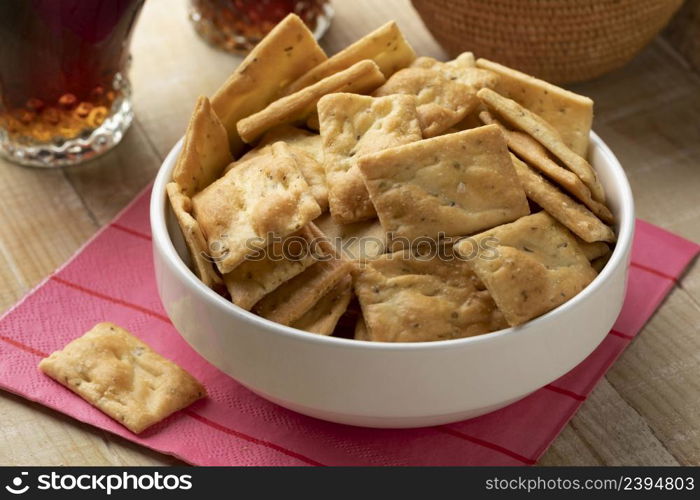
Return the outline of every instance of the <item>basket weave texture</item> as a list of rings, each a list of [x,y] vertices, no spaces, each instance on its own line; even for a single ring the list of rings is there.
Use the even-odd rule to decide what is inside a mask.
[[[684,0],[412,0],[413,5],[436,40],[453,56],[465,51],[473,51],[477,57],[487,58],[556,83],[566,83],[588,80],[622,66],[649,42],[668,22]]]

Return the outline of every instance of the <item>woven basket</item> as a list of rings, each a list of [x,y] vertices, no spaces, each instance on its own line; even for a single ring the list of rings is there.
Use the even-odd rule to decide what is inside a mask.
[[[477,57],[488,58],[553,82],[562,83],[588,80],[624,65],[664,27],[684,0],[412,0],[413,4],[431,33],[450,54],[455,55],[464,51],[473,51]]]

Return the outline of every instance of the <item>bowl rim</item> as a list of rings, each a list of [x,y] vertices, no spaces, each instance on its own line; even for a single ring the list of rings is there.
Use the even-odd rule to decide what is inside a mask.
[[[612,174],[613,180],[621,193],[618,226],[618,239],[608,263],[592,282],[574,297],[556,308],[522,325],[471,337],[427,342],[375,342],[314,334],[277,323],[256,315],[237,306],[212,290],[199,280],[179,256],[168,233],[166,222],[166,185],[171,179],[171,174],[182,146],[184,137],[176,143],[165,158],[158,172],[152,188],[149,213],[154,250],[159,251],[183,283],[212,306],[220,309],[236,321],[242,321],[260,329],[302,341],[339,347],[388,351],[453,349],[471,344],[499,341],[513,335],[522,335],[527,330],[535,329],[581,303],[598,290],[613,274],[616,268],[627,265],[626,254],[632,243],[634,232],[634,201],[630,185],[621,164],[607,145],[595,132],[590,131],[591,144],[602,154]]]

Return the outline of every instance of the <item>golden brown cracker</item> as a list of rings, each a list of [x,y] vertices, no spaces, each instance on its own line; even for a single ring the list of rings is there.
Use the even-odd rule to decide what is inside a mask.
[[[313,157],[318,163],[323,164],[323,151],[321,138],[319,134],[316,134],[301,128],[288,125],[280,125],[269,130],[262,137],[257,147],[268,145],[280,141],[287,143],[288,145],[302,150]]]
[[[374,31],[345,48],[324,62],[315,67],[299,78],[285,90],[288,95],[317,82],[331,75],[344,70],[360,61],[369,59],[375,62],[384,76],[388,78],[398,70],[407,66],[415,59],[415,53],[403,36],[398,26],[394,21],[390,21]]]
[[[516,219],[529,213],[527,200],[512,164],[504,138],[496,126],[491,125],[421,141],[361,157],[358,162],[381,223],[387,233],[413,241],[421,237],[437,238],[441,233],[447,236],[467,235]]]
[[[223,123],[228,133],[231,151],[236,155],[242,150],[243,144],[238,134],[236,126],[238,121],[261,110],[280,96],[281,92],[287,85],[327,59],[326,55],[317,43],[313,35],[297,15],[289,14],[268,33],[253,49],[228,79],[217,91],[211,99],[213,108]]]
[[[323,212],[328,208],[328,189],[325,172],[323,165],[317,161],[315,157],[308,153],[304,149],[286,142],[289,152],[295,160],[297,168],[299,169],[309,186],[311,193],[319,205]],[[257,156],[266,155],[270,154],[272,145],[261,145],[249,151],[237,161],[229,165],[226,172],[248,160]]]
[[[206,257],[208,255],[207,248],[207,242],[198,223],[191,215],[192,205],[191,199],[184,194],[181,187],[176,182],[171,182],[166,185],[166,189],[170,203],[179,225],[185,241],[190,257],[193,269],[198,278],[208,287],[214,289],[218,289],[223,282],[215,270],[212,261]]]
[[[205,396],[205,388],[186,371],[152,350],[149,346],[125,330],[111,323],[99,323],[81,337],[74,340],[39,363],[39,369],[133,432],[138,433]]]
[[[587,242],[603,241],[614,242],[616,238],[612,229],[606,225],[588,209],[561,191],[523,162],[513,155],[512,158],[514,166],[528,197],[535,202],[575,234]]]
[[[400,94],[415,96],[417,110],[423,136],[427,138],[436,136],[461,120],[478,104],[478,100],[472,90],[464,84],[452,80],[441,72],[431,68],[406,68],[393,75],[387,82],[374,92],[375,97],[379,97]]]
[[[301,228],[320,214],[321,210],[286,144],[279,142],[273,145],[269,155],[260,155],[238,165],[193,198],[193,212],[207,240],[209,249],[221,274],[229,273],[250,254],[266,246],[270,236],[283,237]]]
[[[320,260],[292,279],[288,281],[266,296],[253,307],[253,311],[260,316],[284,325],[290,325],[297,321],[317,303],[319,299],[335,286],[340,280],[349,275],[351,268],[351,262],[336,258],[326,260]]]
[[[515,326],[548,312],[576,295],[595,278],[596,274],[570,232],[545,212],[539,212],[474,236],[464,242],[458,242],[455,246],[457,252],[471,255],[475,246],[480,249],[478,255],[466,261],[489,291],[495,302],[509,324]]]
[[[476,62],[477,67],[492,71],[499,76],[498,84],[494,88],[499,94],[514,100],[523,106],[541,117],[558,131],[566,145],[575,153],[585,158],[587,153],[589,138],[593,117],[593,101],[589,98],[564,89],[516,70],[488,60],[479,58]]]
[[[229,147],[227,132],[219,119],[213,110],[209,101],[206,97],[200,97],[197,102],[186,131],[182,148],[173,171],[173,180],[179,184],[186,195],[190,197],[206,187],[219,177],[224,169],[233,159]]]
[[[329,205],[332,216],[339,223],[350,223],[374,217],[376,213],[370,199],[362,177],[357,169],[357,158],[365,154],[422,139],[416,112],[415,100],[408,96],[397,95],[380,98],[344,93],[338,93],[326,96],[319,101],[318,108],[321,125],[324,165],[329,192]]]
[[[597,216],[606,223],[611,223],[615,220],[609,209],[603,204],[593,199],[590,189],[585,185],[577,175],[555,162],[548,154],[546,149],[538,142],[527,134],[517,131],[508,130],[497,120],[493,119],[488,112],[482,112],[479,116],[483,122],[489,124],[494,123],[498,125],[505,137],[509,147],[515,154],[574,196],[585,205]]]
[[[424,138],[433,137],[444,133],[447,129],[460,122],[480,103],[475,94],[479,88],[495,86],[497,78],[492,72],[474,67],[472,53],[464,53],[454,60],[443,63],[431,58],[419,58],[410,67],[396,73],[381,87],[375,91],[374,96],[381,96],[395,94],[408,94],[416,97],[418,112]]]
[[[316,105],[320,98],[328,94],[339,92],[361,93],[370,92],[382,84],[386,80],[376,64],[370,60],[363,60],[340,72],[329,76],[314,84],[277,100],[258,112],[240,120],[237,125],[237,129],[240,136],[247,144],[255,141],[258,137],[271,128],[278,125],[303,122],[312,113],[316,111]]]
[[[229,292],[233,303],[244,309],[249,310],[260,300],[283,284],[301,273],[316,262],[313,245],[315,234],[309,227],[310,223],[299,231],[273,242],[264,249],[252,255],[247,256],[245,260],[230,272],[223,276],[223,280]]]
[[[360,302],[367,329],[366,333],[359,331],[367,340],[387,342],[412,342],[446,340],[477,335],[508,327],[493,300],[464,261],[457,258],[448,251],[444,256],[417,257],[407,251],[384,255],[369,262],[355,276],[355,290]]]
[[[376,218],[349,224],[338,224],[329,213],[322,215],[313,222],[317,225],[346,259],[353,261],[363,261],[374,258],[384,253],[387,249],[386,236],[384,229]]]
[[[300,318],[291,324],[292,327],[309,332],[324,335],[331,335],[333,332],[339,319],[345,312],[352,297],[352,278],[348,275],[337,283],[332,289],[319,299],[315,305]]]
[[[511,125],[525,132],[534,138],[555,156],[570,170],[580,177],[581,179],[591,191],[593,198],[598,201],[604,203],[605,199],[604,190],[598,179],[595,171],[585,159],[574,152],[565,144],[557,131],[541,117],[530,111],[511,99],[504,97],[490,89],[484,88],[479,91],[477,95],[488,108],[504,119]]]

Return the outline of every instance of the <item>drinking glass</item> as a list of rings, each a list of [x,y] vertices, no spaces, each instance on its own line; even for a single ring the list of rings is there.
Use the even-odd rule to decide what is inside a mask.
[[[329,26],[333,15],[333,10],[328,0],[190,0],[190,18],[198,34],[213,46],[232,52],[247,52],[265,36],[271,29],[289,13],[295,13],[304,21],[317,39],[321,38]]]
[[[132,121],[133,113],[130,100],[131,88],[127,75],[130,37],[144,0],[0,0],[0,154],[18,164],[52,167],[75,164],[99,155],[117,144]]]

